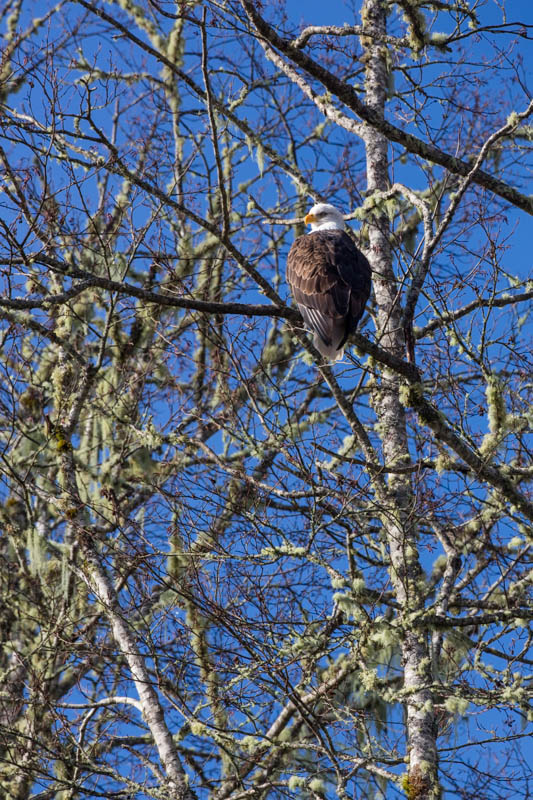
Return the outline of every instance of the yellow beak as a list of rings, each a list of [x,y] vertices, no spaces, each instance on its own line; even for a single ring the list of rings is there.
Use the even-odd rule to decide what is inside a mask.
[[[312,214],[307,214],[304,219],[305,224],[310,224],[316,220],[316,217]]]

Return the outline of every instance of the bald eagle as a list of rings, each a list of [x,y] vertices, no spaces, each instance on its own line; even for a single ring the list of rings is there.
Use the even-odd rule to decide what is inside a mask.
[[[293,296],[305,321],[314,334],[314,344],[323,356],[330,360],[337,360],[343,357],[345,343],[350,333],[354,331],[363,314],[370,292],[371,284],[371,269],[366,257],[360,252],[344,229],[344,220],[342,215],[333,205],[320,203],[313,206],[305,218],[305,223],[311,225],[311,232],[295,239],[287,257],[287,279]]]

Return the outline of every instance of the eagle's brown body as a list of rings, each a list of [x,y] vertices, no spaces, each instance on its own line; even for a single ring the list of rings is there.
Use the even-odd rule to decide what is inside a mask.
[[[344,345],[350,333],[354,331],[363,314],[371,290],[371,269],[366,257],[359,251],[347,233],[338,229],[315,231],[297,238],[290,249],[287,261],[287,279],[294,298],[306,323],[314,333],[315,345],[324,356],[331,359],[342,358]]]

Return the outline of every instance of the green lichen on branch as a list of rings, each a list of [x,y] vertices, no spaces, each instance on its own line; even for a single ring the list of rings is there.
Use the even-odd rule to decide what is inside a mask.
[[[427,37],[425,16],[420,9],[422,3],[418,0],[399,0],[399,5],[403,10],[403,15],[408,27],[408,40],[414,56],[416,56],[425,46]]]
[[[71,443],[67,440],[61,432],[57,432],[55,436],[56,445],[56,449],[59,454],[64,453],[70,451],[72,447]]]
[[[400,400],[405,407],[414,407],[418,405],[423,397],[424,391],[421,382],[415,383],[406,383],[401,386],[399,392]]]
[[[438,784],[433,784],[424,773],[422,765],[416,765],[411,770],[402,777],[401,784],[406,796],[407,800],[438,800],[441,796],[440,788]]]
[[[486,389],[487,413],[490,433],[486,434],[480,447],[480,452],[484,455],[488,455],[494,452],[500,444],[505,434],[506,428],[507,411],[505,402],[502,382],[497,375],[491,374],[487,377]]]

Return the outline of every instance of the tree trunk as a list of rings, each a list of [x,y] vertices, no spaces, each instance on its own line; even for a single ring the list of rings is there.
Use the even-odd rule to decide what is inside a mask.
[[[439,797],[435,715],[430,687],[432,682],[428,644],[425,633],[414,630],[413,620],[424,608],[423,594],[419,588],[422,573],[416,545],[416,523],[410,473],[391,473],[388,484],[391,506],[383,510],[382,519],[389,549],[391,578],[402,613],[400,619],[404,673],[404,689],[408,734],[408,773],[403,783],[408,799],[435,800]],[[399,286],[393,271],[389,220],[386,212],[372,218],[369,228],[369,258],[373,271],[373,283],[377,306],[377,330],[379,343],[400,359],[404,356],[405,344],[402,326]],[[404,408],[400,400],[400,377],[391,370],[383,368],[380,382],[373,393],[373,403],[378,419],[378,431],[381,437],[384,460],[387,466],[406,466],[410,460]],[[365,88],[367,105],[383,116],[388,78],[385,46],[374,39],[364,40],[366,72]],[[368,191],[386,191],[390,185],[388,173],[388,140],[374,128],[365,126],[367,183]],[[381,0],[367,0],[362,11],[363,23],[385,33],[387,12]]]

